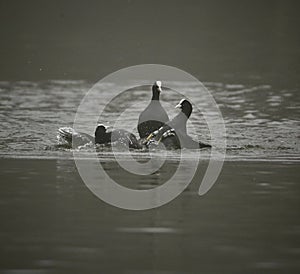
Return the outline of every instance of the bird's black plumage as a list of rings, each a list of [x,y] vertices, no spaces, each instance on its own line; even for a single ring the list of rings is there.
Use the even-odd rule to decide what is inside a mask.
[[[59,142],[64,144],[70,147],[77,147],[89,144],[99,144],[108,145],[112,143],[117,143],[121,145],[128,146],[131,148],[139,149],[143,147],[141,145],[135,136],[135,135],[127,131],[122,129],[118,129],[111,131],[107,131],[107,127],[103,125],[98,125],[95,131],[94,137],[88,134],[84,133],[77,132],[72,128],[69,127],[59,128],[58,132],[58,136]]]
[[[184,99],[175,107],[181,108],[181,112],[170,121],[168,122],[156,131],[149,135],[147,139],[151,142],[151,138],[155,140],[163,143],[167,149],[176,149],[183,148],[194,149],[207,147],[211,147],[211,145],[200,142],[194,141],[187,133],[186,124],[192,112],[192,105],[188,100]]]
[[[161,83],[160,81],[156,81],[152,87],[152,97],[151,101],[144,111],[139,115],[138,126],[137,128],[139,133],[140,138],[144,138],[148,136],[149,134],[158,129],[166,123],[169,119],[168,115],[162,106],[159,100],[160,96],[161,88]]]
[[[135,135],[127,131],[122,129],[118,129],[111,131],[107,132],[107,128],[105,126],[101,125],[96,128],[95,135],[95,143],[98,144],[105,144],[114,143],[116,142],[123,145],[127,145],[131,148],[135,148],[137,149],[142,148],[141,144],[140,144]]]

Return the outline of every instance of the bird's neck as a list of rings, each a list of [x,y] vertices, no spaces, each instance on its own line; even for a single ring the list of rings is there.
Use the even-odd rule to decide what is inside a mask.
[[[181,118],[178,118],[183,121],[185,125],[187,122],[189,117],[184,113],[182,112],[177,115]]]
[[[191,115],[191,111],[189,110],[185,110],[187,111],[183,110],[182,112],[186,117],[188,120]]]
[[[101,134],[99,137],[99,135],[97,136],[96,134],[95,139],[95,143],[101,144],[109,142],[109,141],[111,134],[109,133],[103,133],[105,134]]]
[[[186,126],[188,119],[188,117],[182,112],[181,112],[173,119],[174,123],[178,128],[179,129],[184,130],[182,131],[186,132]]]
[[[152,101],[159,101],[159,96],[160,96],[158,92],[153,92],[152,97]]]

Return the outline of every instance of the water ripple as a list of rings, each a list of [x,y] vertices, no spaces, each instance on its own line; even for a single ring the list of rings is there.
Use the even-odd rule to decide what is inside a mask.
[[[277,89],[267,84],[254,86],[237,83],[222,83],[206,82],[206,86],[212,93],[222,112],[227,130],[227,140],[228,146],[227,159],[239,157],[250,158],[256,157],[262,159],[276,157],[281,158],[286,155],[288,159],[299,155],[299,117],[300,109],[298,89]],[[66,126],[72,126],[77,107],[85,94],[92,85],[84,81],[58,80],[41,82],[0,82],[0,119],[1,123],[0,142],[1,157],[64,157],[69,158],[70,151],[56,147],[56,132],[59,127]],[[195,109],[188,126],[191,130],[191,123],[195,126],[195,130],[188,133],[194,138],[199,138],[205,142],[209,142],[210,137],[208,128],[201,114],[201,110],[208,107],[204,98],[196,88],[195,83],[186,83],[176,82],[178,92],[183,89],[198,99],[193,103],[200,111]],[[135,88],[114,99],[106,109],[102,122],[112,125],[119,115],[120,110],[129,107],[132,102],[139,102],[150,99],[151,88],[147,86]],[[180,98],[177,93],[165,88],[165,92],[162,93],[162,102],[171,118],[177,113],[172,106],[176,104]],[[139,114],[145,106],[137,103],[128,116],[121,121],[124,128],[131,129],[137,134],[136,125]],[[106,100],[105,85],[112,85],[107,83],[99,87],[99,97],[104,106]],[[97,108],[94,106],[86,111],[99,116]],[[214,113],[209,114],[214,118]],[[99,151],[100,154],[107,153]]]

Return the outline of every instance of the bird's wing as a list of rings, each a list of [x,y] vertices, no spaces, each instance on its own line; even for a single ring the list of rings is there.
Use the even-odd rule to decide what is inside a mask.
[[[91,136],[85,133],[76,132],[73,128],[69,127],[63,127],[58,129],[58,137],[59,141],[63,141],[69,145],[70,146],[81,146],[91,142],[94,142],[94,138]]]

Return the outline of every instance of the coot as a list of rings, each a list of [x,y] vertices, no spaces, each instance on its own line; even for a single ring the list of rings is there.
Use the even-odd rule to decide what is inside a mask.
[[[186,124],[192,112],[192,106],[190,102],[186,99],[182,99],[176,107],[181,109],[181,112],[170,121],[157,130],[150,134],[147,138],[145,144],[149,145],[152,141],[161,142],[164,144],[167,149],[177,149],[182,148],[195,149],[200,148],[211,147],[211,145],[196,141],[191,138],[187,133]]]
[[[169,119],[168,115],[162,106],[159,100],[160,94],[162,90],[161,85],[161,81],[156,81],[152,87],[152,97],[151,101],[144,111],[139,115],[138,126],[137,128],[139,133],[140,138],[144,138],[146,137],[154,131],[158,129],[166,123]]]
[[[122,145],[128,146],[131,148],[139,149],[143,147],[142,146],[137,139],[135,135],[127,131],[122,129],[118,129],[111,131],[107,131],[108,127],[102,124],[97,126],[95,132],[95,136],[93,137],[90,135],[85,133],[77,132],[72,128],[68,127],[59,128],[58,133],[58,138],[59,142],[69,146],[70,147],[76,147],[83,146],[89,144],[102,144],[107,145],[112,143],[116,143]]]

